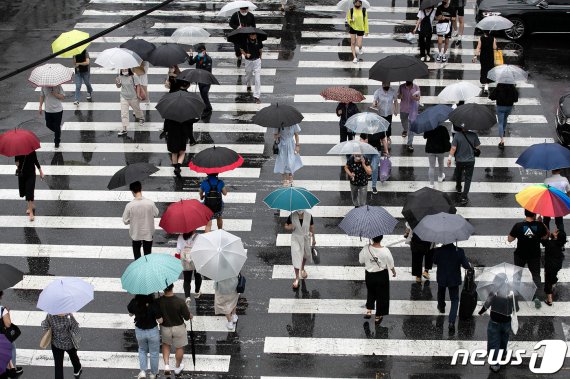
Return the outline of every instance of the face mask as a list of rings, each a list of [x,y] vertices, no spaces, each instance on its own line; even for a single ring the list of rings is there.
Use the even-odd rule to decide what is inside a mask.
[[[385,90],[383,91],[388,91],[390,88],[390,86],[385,86],[387,87],[381,87]]]
[[[128,70],[121,70],[121,74],[124,75],[128,75]]]
[[[204,53],[202,52],[198,53],[197,56],[201,58],[202,57],[204,56]]]
[[[405,82],[406,86],[411,86],[412,85],[412,81],[407,81]]]
[[[240,14],[243,16],[247,15],[248,11],[246,10],[244,11],[240,10]]]

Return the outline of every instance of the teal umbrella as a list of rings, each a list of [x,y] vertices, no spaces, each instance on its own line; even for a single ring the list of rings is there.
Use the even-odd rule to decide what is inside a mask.
[[[287,187],[278,189],[269,194],[263,201],[272,209],[278,209],[290,211],[309,209],[319,203],[319,199],[310,192],[304,188],[290,186],[292,187]]]
[[[161,291],[177,280],[182,272],[182,265],[180,260],[172,256],[165,254],[156,253],[141,257],[130,264],[122,275],[121,279],[122,287],[131,294],[137,294],[146,295]]]

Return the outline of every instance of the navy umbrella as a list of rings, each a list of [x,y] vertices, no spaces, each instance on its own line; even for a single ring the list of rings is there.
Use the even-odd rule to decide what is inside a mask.
[[[452,213],[452,214],[457,213],[452,201],[448,195],[440,191],[426,187],[423,188],[412,193],[408,194],[402,210],[402,214],[412,229],[426,216],[441,212]]]
[[[397,223],[396,219],[382,207],[371,206],[366,206],[355,208],[349,211],[342,221],[340,222],[339,226],[347,235],[352,236],[368,238],[370,239],[381,235],[390,234],[394,229]]]
[[[414,122],[411,123],[410,130],[411,131],[418,134],[433,130],[443,122],[448,119],[449,114],[453,110],[450,106],[446,105],[436,105],[432,106],[423,112],[419,114]]]
[[[516,162],[518,164],[527,169],[533,169],[552,170],[570,167],[570,150],[556,143],[541,143],[532,145],[525,150],[519,157]]]
[[[433,215],[429,215],[424,217],[413,230],[418,237],[424,241],[446,244],[467,240],[474,233],[474,227],[460,215],[456,214],[442,213],[444,212]]]

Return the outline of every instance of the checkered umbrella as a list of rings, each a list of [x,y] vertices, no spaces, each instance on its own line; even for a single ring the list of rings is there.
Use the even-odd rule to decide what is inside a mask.
[[[345,87],[335,86],[337,87],[330,87],[322,91],[320,95],[327,100],[336,101],[342,103],[356,103],[360,102],[365,99],[364,95],[356,89]]]
[[[397,223],[396,219],[382,207],[368,206],[355,208],[349,211],[342,221],[340,222],[339,226],[347,235],[352,236],[368,238],[370,239],[378,236],[392,233]]]
[[[60,64],[46,64],[41,66],[37,67],[32,71],[28,80],[29,82],[38,87],[54,87],[70,81],[71,81],[74,72],[73,69],[64,66]]]

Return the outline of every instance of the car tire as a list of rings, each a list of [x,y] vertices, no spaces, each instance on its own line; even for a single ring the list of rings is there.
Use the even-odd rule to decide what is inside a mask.
[[[514,24],[512,28],[510,29],[505,30],[505,33],[508,38],[513,40],[517,40],[523,37],[527,32],[526,27],[523,20],[517,17],[509,18],[509,20]]]

